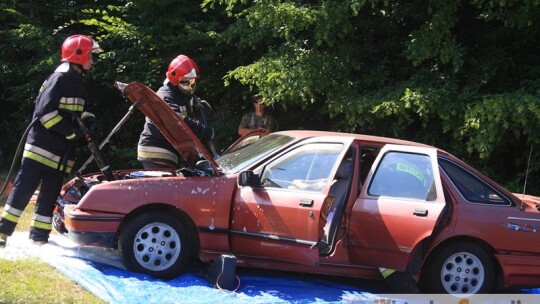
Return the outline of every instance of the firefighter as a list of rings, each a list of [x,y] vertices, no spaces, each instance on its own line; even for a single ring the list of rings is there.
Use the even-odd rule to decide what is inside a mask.
[[[90,111],[91,105],[87,98],[87,93],[83,85],[83,75],[92,68],[94,63],[92,53],[98,53],[102,51],[97,42],[87,35],[75,35],[67,38],[63,43],[61,49],[61,63],[56,69],[43,83],[36,98],[32,122],[24,148],[20,169],[14,183],[14,187],[8,197],[0,219],[0,246],[5,246],[8,238],[13,232],[21,216],[29,201],[38,187],[40,188],[30,226],[29,238],[34,244],[42,245],[48,242],[52,224],[52,215],[55,202],[59,195],[64,177],[71,172],[74,161],[75,144],[77,139],[83,136],[75,117],[79,116],[91,132],[97,132],[98,124],[94,115]]]
[[[251,101],[255,110],[250,113],[244,114],[241,120],[240,124],[238,128],[238,135],[242,136],[248,133],[253,130],[258,129],[262,131],[264,135],[277,131],[278,125],[276,119],[266,112],[266,106],[263,100],[263,96],[258,95]]]
[[[209,113],[211,109],[208,103],[195,95],[196,83],[199,76],[199,69],[195,61],[185,55],[179,55],[170,62],[163,86],[159,88],[156,94],[164,100],[184,121],[207,148],[211,150],[214,133],[213,128],[208,125],[202,117]],[[137,159],[143,164],[144,168],[178,168],[180,155],[178,153],[148,117],[145,120],[144,128],[140,135],[138,146]]]

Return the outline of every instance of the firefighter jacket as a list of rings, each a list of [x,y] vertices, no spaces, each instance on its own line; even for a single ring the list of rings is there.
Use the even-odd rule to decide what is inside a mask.
[[[160,97],[180,116],[193,132],[203,143],[212,139],[214,130],[211,127],[200,122],[197,118],[200,118],[200,111],[204,111],[198,97],[194,95],[187,95],[183,93],[174,85],[167,81],[164,84],[156,93]],[[145,124],[138,143],[138,160],[150,159],[159,160],[164,160],[178,164],[178,160],[179,154],[157,128],[148,117],[146,117]]]
[[[63,63],[43,83],[35,102],[35,107],[33,115],[33,123],[28,135],[24,149],[23,158],[29,159],[50,170],[59,174],[70,173],[74,163],[75,141],[82,133],[74,115],[78,115],[86,125],[97,123],[94,115],[89,111],[90,105],[87,100],[87,93],[83,86],[83,80],[82,75],[72,68],[69,63]]]

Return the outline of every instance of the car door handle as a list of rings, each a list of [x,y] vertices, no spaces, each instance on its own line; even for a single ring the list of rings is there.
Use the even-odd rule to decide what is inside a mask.
[[[301,199],[299,205],[302,207],[312,207],[314,202],[312,199]]]
[[[419,208],[415,208],[414,212],[412,213],[416,216],[420,216],[424,217],[428,215],[428,210],[426,209]]]

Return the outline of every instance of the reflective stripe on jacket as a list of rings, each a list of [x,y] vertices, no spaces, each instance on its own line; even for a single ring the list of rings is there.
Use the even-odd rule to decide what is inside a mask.
[[[89,110],[89,105],[87,101],[87,94],[82,81],[82,75],[71,68],[65,67],[69,63],[64,63],[44,81],[37,97],[33,117],[39,119],[39,123],[35,123],[30,130],[22,157],[30,159],[56,172],[65,173],[70,173],[74,163],[74,140],[75,136],[74,129],[79,127],[73,116],[78,114],[86,124],[95,119],[94,115]]]
[[[183,119],[197,137],[201,138],[201,134],[206,134],[210,128],[200,122],[195,118],[198,114],[194,105],[198,98],[194,95],[185,95],[175,86],[168,81],[155,93],[160,97],[174,110],[177,115]],[[143,131],[141,132],[138,144],[137,158],[140,160],[148,159],[163,160],[168,160],[178,164],[178,160],[180,156],[151,120],[146,117]]]

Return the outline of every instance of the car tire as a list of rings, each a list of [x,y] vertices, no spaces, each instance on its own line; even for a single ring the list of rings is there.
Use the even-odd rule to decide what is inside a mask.
[[[165,279],[170,279],[176,277],[182,273],[190,257],[190,244],[185,224],[178,217],[162,212],[147,212],[131,219],[127,222],[120,235],[119,245],[124,265],[127,269],[131,271],[150,275],[156,278]]]
[[[424,273],[423,280],[426,291],[432,293],[463,294],[469,294],[488,293],[493,289],[495,270],[493,260],[483,247],[471,242],[458,242],[446,246],[437,252],[433,257],[429,259],[424,268]]]

